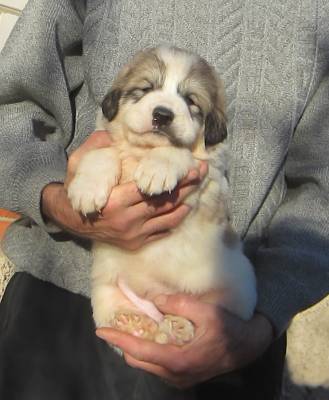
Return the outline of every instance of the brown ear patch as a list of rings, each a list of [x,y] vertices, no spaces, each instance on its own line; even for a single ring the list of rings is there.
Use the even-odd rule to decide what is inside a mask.
[[[102,111],[104,115],[108,120],[109,121],[113,120],[117,114],[119,109],[119,103],[121,96],[121,90],[117,89],[112,89],[104,98],[102,104]]]
[[[225,140],[227,136],[227,130],[225,118],[222,113],[216,110],[214,110],[208,114],[205,121],[205,143],[206,147],[215,145]]]

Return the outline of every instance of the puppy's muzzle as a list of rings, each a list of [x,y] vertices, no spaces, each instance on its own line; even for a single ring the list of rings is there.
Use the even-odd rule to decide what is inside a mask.
[[[159,107],[154,108],[152,116],[152,124],[155,129],[159,129],[162,128],[167,127],[170,125],[174,118],[174,114],[171,110],[167,108],[162,106],[157,106]]]

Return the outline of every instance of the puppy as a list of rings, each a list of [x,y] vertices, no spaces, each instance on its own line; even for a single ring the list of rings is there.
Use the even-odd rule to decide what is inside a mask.
[[[230,227],[228,212],[229,191],[227,177],[227,147],[223,142],[226,137],[226,126],[224,112],[224,99],[222,85],[214,70],[199,56],[174,47],[159,47],[139,52],[119,73],[102,104],[102,110],[97,119],[97,128],[109,130],[114,145],[108,148],[92,150],[81,159],[75,177],[68,188],[68,196],[74,209],[86,215],[100,210],[105,206],[114,186],[129,181],[134,181],[141,192],[151,196],[172,191],[189,170],[198,166],[200,160],[208,160],[209,170],[198,191],[190,195],[186,202],[193,208],[185,220],[166,237],[145,245],[140,249],[133,251],[124,250],[113,245],[97,242],[93,244],[94,263],[92,269],[92,302],[94,319],[97,327],[110,326],[161,343],[173,343],[181,345],[193,339],[194,328],[191,322],[179,316],[163,315],[156,309],[151,300],[158,294],[171,294],[182,292],[199,296],[214,291],[221,291],[220,305],[243,319],[248,319],[252,316],[256,301],[256,286],[253,268],[243,252],[241,242]]]

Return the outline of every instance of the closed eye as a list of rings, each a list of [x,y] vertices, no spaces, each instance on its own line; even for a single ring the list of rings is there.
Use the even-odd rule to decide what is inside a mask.
[[[143,92],[143,93],[147,93],[153,90],[154,88],[153,84],[150,81],[146,80],[139,85],[141,86],[136,87],[135,90],[139,90]]]
[[[153,85],[151,84],[148,85],[140,88],[140,90],[141,90],[145,93],[147,93],[153,90]]]
[[[197,101],[194,95],[193,94],[191,95],[185,95],[184,98],[185,101],[188,106],[194,113],[198,113],[201,112],[201,108],[200,107],[197,103]]]
[[[194,100],[190,95],[189,97],[188,95],[184,97],[185,100],[188,106],[196,105]]]
[[[131,98],[136,102],[142,98],[145,95],[153,90],[153,85],[150,83],[148,82],[144,85],[132,88],[126,92],[124,97]]]
[[[135,88],[130,91],[130,93],[131,93],[138,96],[138,95],[142,96],[148,93],[153,90],[152,88],[148,87],[146,88]]]

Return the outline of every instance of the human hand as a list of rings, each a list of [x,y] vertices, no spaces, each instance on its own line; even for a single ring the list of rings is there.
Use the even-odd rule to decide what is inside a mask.
[[[68,172],[64,187],[60,184],[50,184],[45,187],[42,193],[42,207],[44,215],[64,229],[78,236],[114,244],[122,248],[133,250],[137,249],[149,242],[170,234],[170,230],[178,226],[190,211],[189,207],[183,203],[186,197],[197,188],[201,179],[207,174],[207,164],[202,162],[198,170],[191,170],[171,194],[166,193],[151,198],[141,194],[134,182],[128,183],[114,187],[107,204],[103,209],[101,215],[97,215],[93,218],[85,218],[73,210],[65,189],[74,175],[79,160],[87,150],[109,146],[111,143],[108,132],[96,132],[89,137],[85,143],[81,146],[70,156],[68,164]]]
[[[139,368],[159,376],[169,383],[181,389],[190,387],[219,375],[244,367],[260,356],[267,348],[273,339],[273,331],[270,322],[260,314],[255,314],[250,321],[243,321],[216,305],[205,303],[191,296],[185,295],[161,296],[154,301],[162,313],[184,316],[193,322],[196,329],[193,341],[181,347],[170,344],[159,344],[146,340],[109,328],[101,328],[96,331],[97,335],[109,343],[118,347],[123,351],[126,362],[132,367]]]

